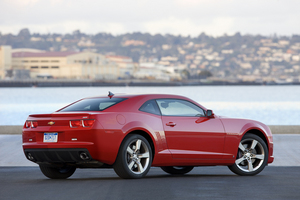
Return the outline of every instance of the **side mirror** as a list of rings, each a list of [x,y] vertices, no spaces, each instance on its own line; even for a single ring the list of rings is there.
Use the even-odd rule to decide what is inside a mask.
[[[212,110],[207,110],[206,115],[208,118],[213,118],[214,116],[214,114]]]

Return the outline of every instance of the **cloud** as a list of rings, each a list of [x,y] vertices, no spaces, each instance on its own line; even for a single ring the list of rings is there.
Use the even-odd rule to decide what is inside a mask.
[[[186,36],[189,35],[193,36],[197,36],[201,33],[204,32],[211,35],[218,36],[225,34],[223,33],[233,34],[232,29],[234,25],[234,19],[229,17],[225,18],[215,18],[211,20],[207,19],[196,20],[192,20],[188,18],[183,19],[174,17],[170,17],[165,19],[154,21],[146,22],[144,26],[146,31],[154,34],[158,33],[181,34]]]
[[[97,22],[99,23],[90,22],[82,20],[64,20],[64,21],[52,23],[36,24],[34,23],[28,24],[25,26],[22,24],[15,24],[14,26],[8,25],[1,26],[1,30],[5,33],[12,33],[17,34],[21,28],[29,28],[30,32],[33,33],[60,33],[62,34],[71,33],[75,30],[81,30],[81,32],[92,34],[95,34],[100,32],[104,32],[116,34],[120,34],[128,32],[122,23],[105,23]],[[18,30],[17,32],[14,30]]]
[[[28,6],[32,6],[38,3],[41,0],[5,0],[3,1],[7,4],[9,4],[15,7],[21,7]]]
[[[0,32],[5,33],[18,33],[20,29],[27,27],[33,32],[43,32],[69,33],[79,28],[82,32],[88,33],[109,32],[116,34],[137,31],[155,33],[166,33],[187,35],[191,35],[195,36],[202,32],[212,35],[232,34],[236,32],[267,35],[275,33],[288,35],[300,33],[300,13],[298,9],[300,6],[300,1],[268,0],[201,0],[108,0],[86,0],[82,1],[62,0],[0,0]]]
[[[192,7],[199,6],[214,6],[222,4],[224,5],[225,3],[225,5],[232,4],[230,3],[234,0],[225,0],[227,1],[221,0],[175,0],[175,4],[179,5],[180,6]]]

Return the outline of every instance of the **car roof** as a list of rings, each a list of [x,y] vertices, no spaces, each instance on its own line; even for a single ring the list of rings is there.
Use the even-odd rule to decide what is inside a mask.
[[[120,93],[116,93],[110,98],[125,98],[129,100],[127,100],[122,102],[107,109],[111,109],[118,108],[118,110],[120,105],[123,110],[124,110],[123,104],[129,103],[130,105],[131,106],[126,106],[129,110],[130,108],[134,110],[135,110],[139,108],[145,101],[153,99],[167,99],[169,98],[186,100],[191,102],[201,107],[202,109],[207,110],[207,109],[197,102],[196,102],[189,98],[184,96],[171,94],[132,94]],[[84,98],[82,99],[101,98],[105,98],[109,99],[108,95],[105,95],[101,96],[97,96]],[[134,101],[134,105],[133,106],[132,101]]]
[[[160,98],[182,98],[186,99],[186,97],[178,95],[168,94],[131,94],[121,93],[117,93],[115,94],[114,94],[112,98],[126,98],[143,97]],[[98,96],[90,97],[85,98],[85,99],[90,98],[108,98],[107,94],[102,96]]]

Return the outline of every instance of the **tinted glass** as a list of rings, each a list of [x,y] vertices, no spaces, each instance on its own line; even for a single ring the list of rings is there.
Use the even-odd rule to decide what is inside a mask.
[[[156,100],[161,112],[163,116],[188,116],[190,117],[195,116],[202,117],[200,116],[205,116],[204,112],[201,108],[194,104],[190,102],[185,100],[175,99],[160,99]]]
[[[65,108],[59,111],[60,112],[82,111],[102,111],[109,107],[110,107],[126,99],[124,98],[111,98],[113,99],[105,98],[93,98],[91,99],[84,99]]]
[[[141,106],[142,107],[138,110],[145,112],[154,114],[159,115],[161,115],[158,107],[156,102],[154,101],[156,100],[150,100],[146,102]]]

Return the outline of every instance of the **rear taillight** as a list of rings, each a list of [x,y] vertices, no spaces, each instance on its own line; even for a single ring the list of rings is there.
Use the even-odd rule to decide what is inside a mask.
[[[71,120],[70,122],[70,126],[71,128],[84,127],[91,127],[94,123],[95,120]]]
[[[36,128],[38,126],[38,122],[36,121],[32,121],[31,123],[31,127],[34,128]]]
[[[95,120],[82,120],[83,122],[83,126],[86,127],[91,127],[94,123]]]
[[[31,126],[31,121],[26,121],[25,126],[26,128],[30,128]]]
[[[70,122],[70,127],[73,128],[79,127],[82,126],[81,120],[73,120],[71,121]]]
[[[36,121],[26,121],[25,126],[27,128],[31,128],[29,127],[33,128],[36,128],[38,126],[38,122]]]

